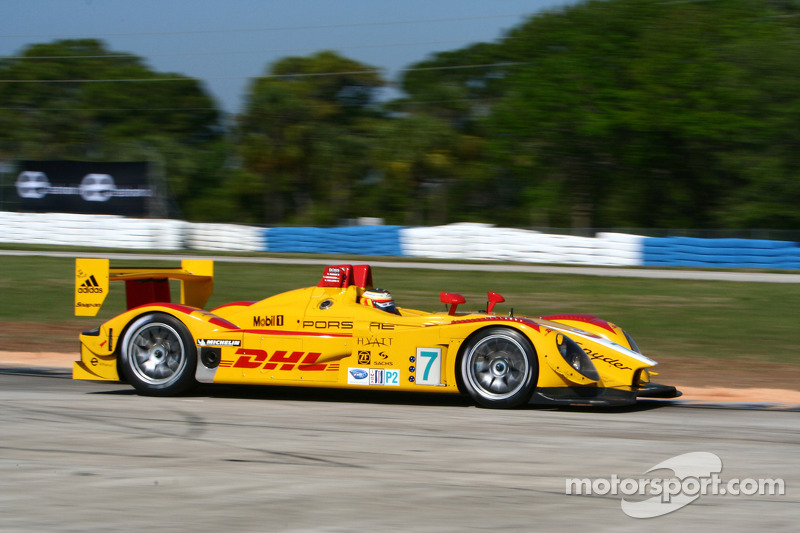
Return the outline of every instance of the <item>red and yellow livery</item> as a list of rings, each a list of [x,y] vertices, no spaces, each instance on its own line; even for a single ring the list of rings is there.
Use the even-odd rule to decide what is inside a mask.
[[[130,382],[141,394],[170,395],[183,393],[198,383],[252,384],[375,389],[469,394],[478,404],[488,407],[514,407],[530,402],[601,405],[634,403],[641,396],[673,397],[680,394],[672,387],[650,384],[650,370],[657,363],[641,354],[633,340],[620,327],[590,315],[561,315],[534,317],[496,315],[493,309],[504,297],[490,292],[486,311],[463,313],[457,309],[466,300],[456,293],[441,293],[441,301],[449,305],[449,312],[433,313],[393,306],[391,311],[360,304],[361,295],[374,287],[369,265],[338,265],[326,267],[319,285],[286,292],[255,302],[236,302],[206,311],[202,309],[213,288],[213,262],[202,260],[184,260],[179,268],[111,268],[107,259],[78,259],[76,263],[75,314],[94,317],[106,298],[111,281],[125,281],[128,310],[81,336],[81,359],[74,363],[73,378]],[[169,279],[181,281],[181,303],[170,303]]]

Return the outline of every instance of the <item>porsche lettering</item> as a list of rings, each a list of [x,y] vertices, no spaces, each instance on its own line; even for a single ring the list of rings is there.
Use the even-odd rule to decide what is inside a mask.
[[[328,321],[321,320],[315,321],[311,320],[307,320],[302,323],[302,328],[327,329],[353,329],[353,321],[338,321],[334,320]]]

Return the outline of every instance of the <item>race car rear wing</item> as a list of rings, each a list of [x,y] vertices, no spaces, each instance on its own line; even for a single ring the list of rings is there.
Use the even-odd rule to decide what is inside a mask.
[[[75,316],[96,316],[108,295],[111,281],[125,281],[127,309],[131,309],[145,304],[157,302],[171,302],[169,283],[170,279],[181,280],[181,304],[201,308],[205,305],[213,290],[213,261],[185,259],[181,261],[181,267],[172,268],[156,267],[130,267],[110,268],[108,259],[91,259],[77,258],[76,262],[75,275]]]

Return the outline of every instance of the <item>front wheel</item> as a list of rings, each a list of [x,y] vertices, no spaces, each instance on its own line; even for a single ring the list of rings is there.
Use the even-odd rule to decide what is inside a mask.
[[[532,344],[522,333],[510,328],[494,327],[479,332],[470,338],[462,353],[460,368],[460,375],[464,388],[477,403],[485,407],[496,408],[508,408],[520,406],[529,401],[535,389],[538,377],[538,360]]]
[[[194,342],[186,326],[174,317],[163,313],[152,313],[139,318],[132,323],[125,334],[121,346],[121,370],[123,375],[140,394],[155,396],[166,396],[179,394],[187,391],[196,384],[194,376],[196,368],[197,352]]]

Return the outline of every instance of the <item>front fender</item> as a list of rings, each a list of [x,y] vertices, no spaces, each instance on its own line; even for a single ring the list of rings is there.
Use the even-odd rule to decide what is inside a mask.
[[[631,387],[638,371],[656,366],[657,362],[614,341],[625,338],[620,329],[619,336],[609,335],[603,335],[561,322],[548,321],[539,323],[548,328],[568,336],[578,344],[591,359],[600,376],[600,383],[606,387]]]

